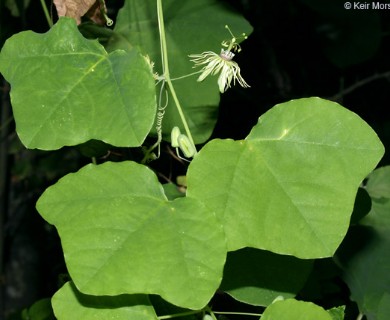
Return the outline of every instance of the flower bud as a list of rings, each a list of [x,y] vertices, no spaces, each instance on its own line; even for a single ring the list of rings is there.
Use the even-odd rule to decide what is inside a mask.
[[[188,137],[184,134],[180,134],[177,139],[178,144],[180,149],[186,158],[192,158],[196,153],[196,149],[195,147]]]
[[[179,137],[181,133],[179,127],[175,126],[172,130],[171,133],[171,143],[172,147],[176,148],[179,147],[178,138]]]

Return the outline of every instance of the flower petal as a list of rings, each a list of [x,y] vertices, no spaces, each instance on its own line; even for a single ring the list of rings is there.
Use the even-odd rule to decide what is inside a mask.
[[[240,73],[240,69],[237,63],[233,61],[228,59],[224,59],[222,56],[211,51],[207,51],[200,54],[193,54],[189,55],[189,56],[194,64],[194,67],[201,66],[207,64],[201,70],[201,74],[196,81],[203,81],[207,76],[212,75],[220,74],[218,78],[218,83],[219,89],[221,93],[225,92],[231,85],[232,79],[235,85],[236,79],[240,85],[245,88],[249,86],[242,77]],[[224,50],[225,56],[227,53]]]

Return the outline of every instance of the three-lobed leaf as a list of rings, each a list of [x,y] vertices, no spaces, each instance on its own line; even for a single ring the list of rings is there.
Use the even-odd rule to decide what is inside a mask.
[[[347,232],[357,190],[361,182],[375,167],[384,153],[383,146],[374,131],[357,115],[335,103],[318,98],[304,98],[277,105],[260,117],[258,122],[246,139],[241,141],[225,140],[212,140],[198,154],[189,167],[187,178],[187,195],[202,201],[217,214],[224,226],[229,250],[233,251],[245,247],[252,247],[303,258],[316,258],[332,256]]]
[[[152,171],[145,166],[131,162],[113,163],[109,162],[98,166],[90,164],[77,172],[66,176],[53,186],[47,189],[37,203],[37,209],[48,222],[55,225],[60,235],[68,270],[78,290],[86,294],[96,295],[145,294],[157,294],[173,304],[190,309],[200,309],[206,305],[219,286],[226,257],[226,246],[223,228],[214,215],[199,200],[188,198],[179,198],[169,202],[166,198],[161,185]]]
[[[61,18],[46,34],[39,34],[29,31],[19,33],[7,40],[0,54],[0,71],[11,84],[11,97],[17,132],[25,147],[49,150],[82,143],[92,139],[97,139],[116,146],[140,146],[151,129],[154,120],[156,105],[154,80],[149,65],[141,55],[135,50],[128,51],[118,50],[109,53],[95,40],[87,40],[78,31],[75,21],[70,18]]]

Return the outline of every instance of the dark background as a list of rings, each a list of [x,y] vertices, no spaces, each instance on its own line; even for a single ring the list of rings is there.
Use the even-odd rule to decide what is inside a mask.
[[[356,113],[372,126],[387,149],[390,144],[390,119],[388,115],[390,104],[390,10],[361,10],[344,8],[344,0],[220,0],[245,16],[254,27],[254,31],[242,45],[243,51],[235,57],[244,78],[251,86],[250,90],[234,87],[222,95],[218,120],[212,137],[241,139],[246,137],[260,115],[276,104],[297,98],[316,96],[336,101]],[[66,148],[51,152],[24,149],[16,136],[9,99],[9,86],[0,74],[0,135],[0,319],[13,314],[15,320],[22,309],[28,307],[39,299],[52,296],[66,278],[66,271],[58,238],[54,229],[43,221],[35,210],[35,202],[44,189],[66,173],[75,171],[89,161],[82,148]],[[5,0],[0,0],[0,48],[8,37],[17,32],[29,29],[38,32],[46,32],[48,28],[39,0],[32,0],[25,9],[20,1],[15,1],[21,8],[21,16],[13,17],[5,5]],[[109,17],[114,18],[123,1],[107,1]],[[153,165],[162,178],[173,173],[165,171],[164,155],[160,164]],[[137,150],[120,150],[118,158],[136,155]],[[388,152],[378,166],[388,165],[390,161]],[[179,163],[174,174],[185,172],[185,165]],[[340,288],[348,296],[347,288]],[[46,1],[50,9],[51,3]]]

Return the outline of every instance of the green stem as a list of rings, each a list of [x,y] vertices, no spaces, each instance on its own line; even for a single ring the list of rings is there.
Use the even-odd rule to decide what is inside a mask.
[[[181,106],[176,94],[175,90],[170,77],[168,61],[167,45],[166,44],[165,30],[162,5],[162,0],[157,0],[157,9],[159,29],[162,60],[162,64],[164,80],[167,82],[169,88],[176,106],[177,110],[179,114],[186,133],[191,142],[195,146],[194,140],[193,139],[187,122]]]
[[[217,320],[216,316],[215,315],[209,306],[206,306],[205,309],[206,312],[208,312],[210,316],[211,316],[213,320]]]
[[[362,320],[364,316],[364,314],[360,313],[359,314],[356,320]]]
[[[50,16],[48,9],[44,0],[41,0],[41,5],[43,9],[46,19],[50,28],[53,26],[53,22]]]
[[[170,315],[161,316],[157,317],[160,320],[168,319],[172,319],[174,318],[187,316],[197,314],[203,312],[201,311],[198,310],[194,311],[190,311],[176,314]]]
[[[100,4],[100,10],[101,14],[104,18],[107,26],[112,26],[113,24],[113,20],[108,17],[107,12],[106,3],[105,5],[105,0],[99,0]]]
[[[217,311],[213,311],[214,314],[227,315],[238,315],[247,316],[260,317],[263,315],[261,314],[253,313],[237,312],[229,312]]]
[[[200,70],[195,72],[194,72],[186,75],[174,78],[171,78],[171,81],[174,81],[189,77],[200,73],[204,71]]]

